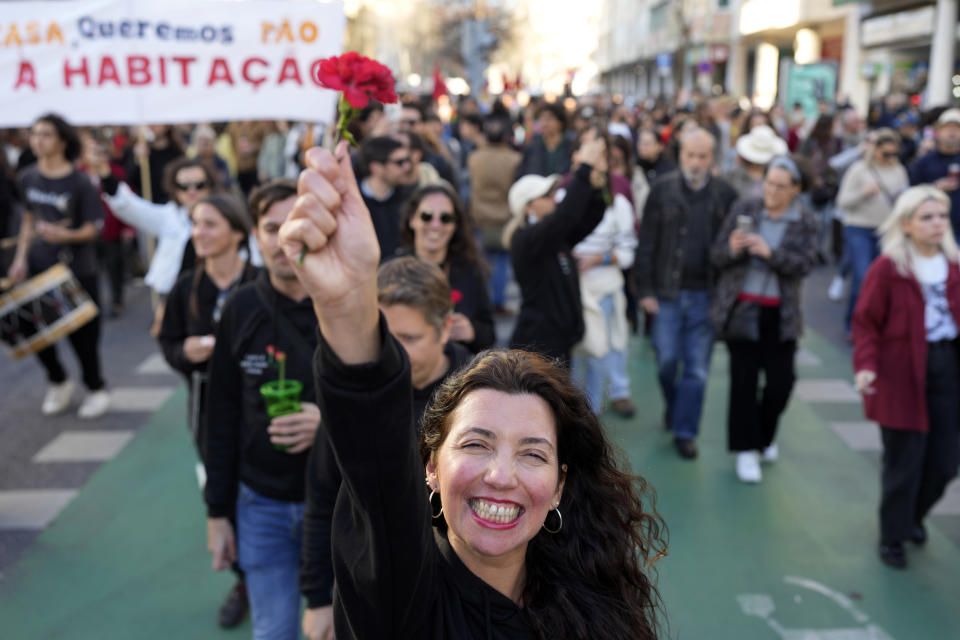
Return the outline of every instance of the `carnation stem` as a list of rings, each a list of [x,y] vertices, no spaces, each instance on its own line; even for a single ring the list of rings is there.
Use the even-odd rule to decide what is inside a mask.
[[[347,129],[348,125],[359,112],[346,100],[345,96],[341,93],[338,105],[338,119],[333,146],[335,149],[340,140],[345,139],[354,147],[359,146],[355,138]],[[304,260],[307,252],[307,247],[304,243],[297,262],[298,266],[302,266]]]

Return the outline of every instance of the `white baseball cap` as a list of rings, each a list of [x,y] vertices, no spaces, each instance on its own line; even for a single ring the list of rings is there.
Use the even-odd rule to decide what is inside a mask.
[[[548,194],[556,185],[561,177],[557,174],[543,176],[530,174],[522,177],[512,185],[508,193],[508,202],[512,216],[518,216],[522,215],[528,204],[535,199]]]

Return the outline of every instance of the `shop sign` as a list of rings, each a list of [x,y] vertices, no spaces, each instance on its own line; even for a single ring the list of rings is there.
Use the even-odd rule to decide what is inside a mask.
[[[835,98],[837,82],[837,68],[835,63],[825,62],[801,65],[796,65],[788,62],[783,104],[790,105],[800,102],[804,112],[809,118],[816,118],[818,111],[818,100],[824,99],[832,104]]]
[[[935,22],[935,6],[926,6],[921,8],[865,19],[861,25],[861,45],[865,47],[876,46],[892,42],[917,38],[928,38],[932,36]]]

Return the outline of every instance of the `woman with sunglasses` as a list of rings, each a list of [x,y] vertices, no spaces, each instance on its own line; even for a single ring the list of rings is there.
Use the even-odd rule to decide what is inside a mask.
[[[160,298],[151,333],[157,336],[161,325],[165,298],[176,282],[180,272],[193,266],[193,249],[185,250],[189,246],[192,224],[188,212],[193,205],[210,194],[215,185],[215,174],[209,166],[197,159],[180,158],[166,166],[164,185],[173,198],[164,204],[156,204],[136,195],[128,185],[120,182],[113,176],[105,162],[98,171],[102,189],[113,212],[118,219],[157,239],[157,245],[144,281]]]
[[[207,399],[206,371],[214,346],[214,336],[225,301],[236,288],[254,278],[258,272],[241,254],[241,248],[246,247],[252,224],[251,218],[244,204],[231,195],[215,194],[204,197],[191,207],[190,214],[192,220],[191,239],[196,252],[196,266],[184,272],[169,293],[158,339],[166,361],[185,377],[188,387],[188,423],[201,460],[205,457],[202,447]],[[236,563],[233,568],[238,580],[229,592],[218,614],[219,624],[226,628],[237,626],[246,615],[248,603],[243,575]]]
[[[852,279],[849,300],[844,320],[846,333],[850,332],[852,315],[856,304],[861,284],[869,266],[880,253],[877,229],[891,214],[896,197],[909,186],[909,177],[898,157],[901,137],[892,129],[882,128],[874,132],[875,144],[867,149],[864,158],[853,164],[844,175],[837,197],[837,206],[845,212],[844,229],[844,242],[850,265]]]
[[[456,194],[444,183],[421,187],[408,200],[401,220],[400,255],[412,255],[439,266],[447,276],[452,293],[451,302],[454,311],[450,339],[462,343],[475,354],[494,345],[495,338],[492,307],[486,287],[485,266],[478,254],[472,227]]]

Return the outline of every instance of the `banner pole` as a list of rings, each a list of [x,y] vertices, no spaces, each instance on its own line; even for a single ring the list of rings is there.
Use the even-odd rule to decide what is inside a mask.
[[[138,143],[142,144],[147,146],[147,152],[139,161],[141,192],[142,197],[148,202],[152,202],[152,187],[150,166],[149,149],[146,132],[146,125],[141,125],[138,129]],[[152,262],[157,242],[154,236],[150,235],[147,239],[147,251],[148,265]],[[151,287],[151,307],[155,312],[160,303],[159,297],[155,290]]]

